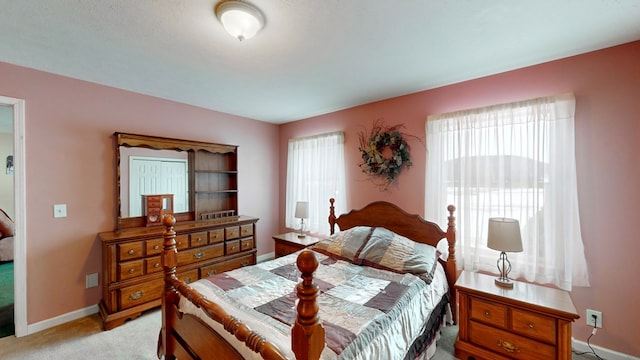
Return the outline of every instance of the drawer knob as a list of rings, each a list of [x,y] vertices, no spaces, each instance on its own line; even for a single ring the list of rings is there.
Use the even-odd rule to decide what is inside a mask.
[[[153,267],[156,268],[158,268],[160,265],[160,263],[156,262]]]
[[[249,264],[249,262],[247,261],[243,261],[241,265],[243,267],[248,266]]]
[[[490,317],[490,312],[486,310],[485,310],[483,315],[486,317]]]
[[[534,329],[535,325],[534,327],[534,324],[529,323],[528,325],[529,329]]]
[[[182,280],[186,283],[190,283],[191,282],[191,278],[189,277],[187,277]]]
[[[204,253],[203,252],[199,252],[195,254],[192,256],[196,259],[199,259],[203,257],[204,255]]]
[[[207,272],[207,276],[217,275],[215,274],[217,274],[217,270],[211,270]]]
[[[141,298],[144,294],[144,292],[140,290],[131,294],[129,298],[132,300],[137,300]]]
[[[231,250],[235,250],[236,246],[234,245],[232,245],[231,248]]]
[[[128,251],[129,256],[130,255],[132,255],[136,252],[132,249]]]
[[[159,245],[155,245],[153,248],[155,250],[157,250],[161,247]]]
[[[512,353],[519,352],[520,350],[518,347],[511,343],[507,341],[498,340],[497,346],[498,345],[499,346],[507,352]]]
[[[129,274],[133,274],[135,271],[135,269],[133,268],[129,269],[128,272]]]

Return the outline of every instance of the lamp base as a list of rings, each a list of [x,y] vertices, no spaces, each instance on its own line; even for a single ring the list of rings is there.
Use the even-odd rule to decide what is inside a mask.
[[[500,287],[508,289],[512,289],[514,286],[514,282],[507,278],[503,278],[499,277],[501,278],[495,278],[495,284]]]

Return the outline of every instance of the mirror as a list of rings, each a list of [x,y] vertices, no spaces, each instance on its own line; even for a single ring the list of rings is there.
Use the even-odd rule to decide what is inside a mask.
[[[173,194],[173,212],[177,221],[196,220],[196,212],[201,213],[223,209],[237,210],[237,201],[234,194],[231,200],[226,199],[223,203],[201,200],[202,196],[220,198],[220,193],[236,193],[236,189],[216,191],[203,191],[195,188],[197,182],[202,187],[207,187],[214,177],[218,184],[222,175],[235,178],[236,168],[224,171],[208,169],[204,171],[195,167],[219,166],[220,156],[225,157],[223,163],[235,162],[236,146],[123,133],[115,133],[117,217],[117,229],[145,226],[145,215],[144,195],[165,194]],[[197,212],[195,193],[200,193],[199,204],[200,208]],[[227,181],[232,189],[236,183]],[[196,173],[200,174],[196,183]],[[211,154],[207,157],[204,153]]]

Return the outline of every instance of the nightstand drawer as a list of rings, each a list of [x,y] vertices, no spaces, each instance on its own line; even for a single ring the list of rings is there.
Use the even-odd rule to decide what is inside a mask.
[[[547,342],[551,344],[556,344],[556,328],[555,319],[542,315],[514,308],[511,310],[512,324],[512,329],[516,332],[526,336]]]
[[[488,302],[471,297],[470,300],[470,318],[476,320],[504,328],[507,328],[507,307],[500,304]]]
[[[530,339],[479,323],[475,321],[469,321],[470,335],[470,341],[473,343],[499,354],[516,359],[537,360],[552,360],[556,359],[555,347],[549,345],[534,341]]]

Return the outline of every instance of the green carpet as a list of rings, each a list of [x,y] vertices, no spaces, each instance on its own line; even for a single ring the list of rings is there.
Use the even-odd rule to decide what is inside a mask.
[[[13,335],[15,330],[14,327],[14,268],[14,262],[5,262],[0,264],[0,337],[4,337],[9,335]]]

